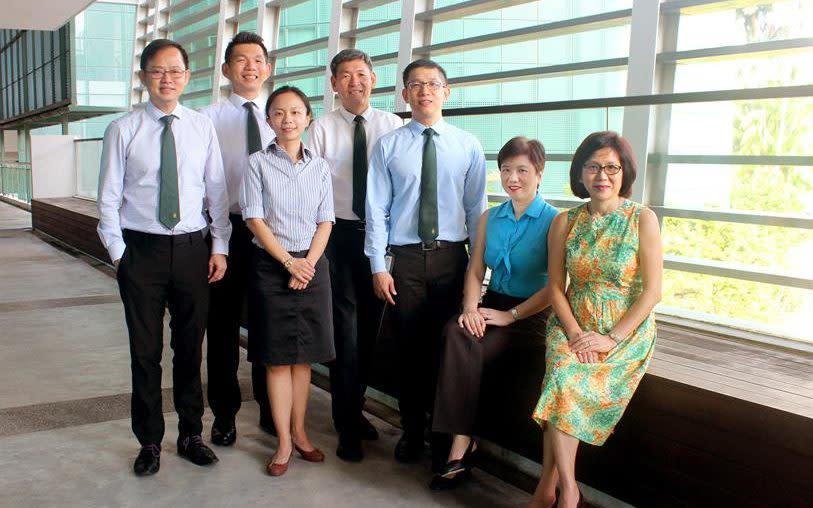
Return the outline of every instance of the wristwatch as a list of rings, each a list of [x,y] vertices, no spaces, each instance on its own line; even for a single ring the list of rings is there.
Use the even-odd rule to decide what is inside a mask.
[[[283,262],[283,264],[284,268],[288,268],[293,264],[294,258],[295,257],[291,256]]]
[[[518,311],[516,307],[512,307],[509,311],[514,321],[520,320],[519,319],[519,315]]]
[[[611,331],[606,335],[617,344],[621,342],[624,339],[620,337],[613,331]]]

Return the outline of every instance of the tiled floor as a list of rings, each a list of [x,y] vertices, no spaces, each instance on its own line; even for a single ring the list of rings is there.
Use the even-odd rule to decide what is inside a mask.
[[[311,464],[295,458],[286,476],[272,479],[263,472],[266,459],[274,452],[275,440],[257,428],[257,405],[246,400],[238,416],[238,440],[234,448],[215,448],[221,460],[211,468],[199,468],[175,455],[176,415],[165,399],[167,429],[160,473],[151,478],[136,478],[130,469],[138,447],[129,427],[130,370],[126,329],[114,279],[84,261],[51,246],[26,229],[31,226],[28,214],[0,201],[0,451],[0,506],[145,506],[200,507],[249,506],[324,507],[439,506],[510,507],[526,505],[530,495],[479,470],[471,483],[452,493],[435,494],[428,490],[429,462],[406,466],[394,462],[391,455],[400,430],[371,416],[382,437],[366,447],[367,458],[361,464],[347,464],[334,457],[336,441],[331,425],[329,394],[313,387],[308,419],[311,439],[329,455],[325,464]],[[167,347],[164,357],[164,388],[171,387],[171,354]],[[250,395],[248,367],[243,360],[240,373],[244,396]],[[203,420],[208,435],[212,413],[207,409]]]

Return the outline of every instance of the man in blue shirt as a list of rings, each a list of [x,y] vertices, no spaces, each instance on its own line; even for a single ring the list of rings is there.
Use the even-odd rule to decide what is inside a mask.
[[[431,410],[435,393],[440,335],[444,323],[458,311],[468,259],[466,244],[475,235],[477,222],[486,205],[485,192],[485,155],[475,136],[442,121],[442,107],[450,94],[445,71],[436,62],[421,59],[408,64],[403,73],[404,89],[402,93],[412,110],[412,122],[380,138],[374,149],[370,160],[367,186],[365,254],[370,258],[375,295],[393,306],[396,346],[399,357],[399,404],[404,432],[395,449],[395,459],[404,462],[416,460],[423,450],[423,434],[426,413]],[[390,274],[385,259],[388,249],[392,256],[393,266]]]

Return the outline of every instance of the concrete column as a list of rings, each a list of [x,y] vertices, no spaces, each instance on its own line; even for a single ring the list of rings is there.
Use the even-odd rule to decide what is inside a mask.
[[[630,36],[627,87],[626,96],[653,94],[659,30],[660,3],[649,0],[635,0],[633,3]],[[622,133],[632,145],[638,162],[638,174],[632,190],[632,199],[642,203],[646,203],[645,187],[647,163],[651,106],[625,106]]]
[[[401,20],[395,91],[395,111],[406,111],[407,106],[402,96],[403,82],[399,77],[404,68],[413,60],[413,50],[417,47],[431,44],[431,22],[422,22],[415,19],[416,14],[431,9],[433,5],[433,0],[403,0],[402,5],[402,15]]]
[[[328,39],[327,58],[328,63],[325,70],[325,90],[323,98],[324,112],[331,112],[335,107],[335,97],[330,84],[331,72],[329,62],[340,50],[355,47],[355,39],[350,40],[341,38],[341,33],[346,31],[355,29],[357,26],[358,14],[358,8],[344,8],[344,0],[332,0],[331,7],[331,13],[330,30]]]

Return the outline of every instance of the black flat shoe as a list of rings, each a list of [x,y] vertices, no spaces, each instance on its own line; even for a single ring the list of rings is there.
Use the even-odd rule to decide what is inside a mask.
[[[418,437],[414,437],[410,434],[404,433],[395,447],[394,454],[396,461],[403,463],[408,463],[417,461],[422,455],[424,448],[424,441]]]
[[[227,421],[225,422],[219,419],[216,419],[212,427],[211,436],[211,442],[216,445],[223,446],[231,446],[236,440],[236,428],[234,420]]]
[[[204,443],[200,435],[195,436],[179,437],[177,443],[178,454],[197,465],[203,466],[213,464],[219,460],[212,450]]]
[[[160,445],[151,444],[142,447],[134,463],[133,469],[135,474],[138,476],[148,476],[157,473],[160,467]]]
[[[360,421],[360,425],[359,427],[361,439],[367,441],[373,441],[379,439],[379,434],[377,430],[371,423],[367,418],[362,415]]]

